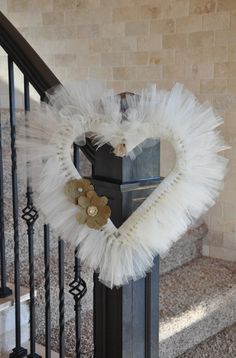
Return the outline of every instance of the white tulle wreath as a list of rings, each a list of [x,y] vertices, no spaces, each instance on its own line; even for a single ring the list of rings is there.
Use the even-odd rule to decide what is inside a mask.
[[[207,103],[201,105],[194,95],[180,84],[176,84],[171,91],[158,90],[154,85],[142,91],[139,97],[127,96],[128,106],[125,116],[120,113],[120,99],[113,91],[107,90],[101,85],[85,83],[64,88],[61,87],[54,89],[54,93],[48,96],[49,102],[30,112],[27,128],[27,138],[22,135],[24,131],[20,129],[18,147],[27,149],[27,155],[32,164],[32,181],[37,205],[47,221],[60,237],[76,245],[80,245],[79,255],[81,260],[98,272],[100,280],[109,287],[124,285],[131,279],[135,280],[143,276],[152,267],[154,257],[158,254],[164,255],[171,245],[175,241],[187,230],[190,225],[213,205],[222,185],[227,160],[217,154],[226,148],[216,129],[223,121]],[[176,152],[176,164],[172,171],[132,215],[117,229],[110,220],[99,230],[90,229],[87,225],[79,224],[75,217],[79,207],[67,200],[64,191],[64,185],[68,180],[81,178],[72,161],[71,146],[76,141],[82,143],[88,133],[93,133],[97,146],[109,143],[115,148],[119,143],[125,143],[128,155],[135,155],[147,138],[159,138],[169,140]]]

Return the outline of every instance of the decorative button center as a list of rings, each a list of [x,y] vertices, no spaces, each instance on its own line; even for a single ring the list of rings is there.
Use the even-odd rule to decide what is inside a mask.
[[[98,210],[96,206],[89,206],[87,209],[87,214],[92,217],[96,216],[98,212]]]

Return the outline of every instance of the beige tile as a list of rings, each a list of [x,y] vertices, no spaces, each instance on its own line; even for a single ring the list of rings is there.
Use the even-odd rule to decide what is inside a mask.
[[[163,65],[163,78],[172,78],[176,80],[179,79],[177,80],[184,78],[185,76],[185,66],[183,65]]]
[[[227,91],[228,87],[228,81],[225,79],[206,79],[208,80],[203,79],[202,81],[201,79],[200,89],[201,93],[223,93]]]
[[[216,6],[216,0],[190,0],[190,14],[201,14],[206,13],[215,12]]]
[[[219,62],[223,62],[227,61],[228,57],[228,48],[223,46],[218,46],[216,47],[203,48],[201,47],[195,47],[183,49],[178,49],[176,50],[175,61],[178,65],[178,63],[183,63],[183,62],[187,64],[192,63],[201,63],[205,62],[209,63]]]
[[[236,9],[236,4],[235,0],[218,0],[217,12],[218,11],[231,11]]]
[[[132,80],[136,79],[136,69],[133,67],[114,67],[113,70],[113,80]]]
[[[151,35],[148,37],[137,37],[137,50],[140,51],[151,51],[160,50],[162,47],[162,36],[160,35]]]
[[[127,22],[125,25],[125,35],[130,36],[142,36],[148,35],[149,31],[149,23],[146,21],[134,21],[130,22]]]
[[[177,48],[182,48],[186,47],[187,43],[187,35],[185,34],[173,34],[169,35],[164,35],[163,38],[163,48],[166,49],[170,48],[174,48],[179,49]]]
[[[86,39],[66,39],[65,42],[65,48],[64,52],[66,53],[70,53],[74,54],[75,53],[75,49],[79,49],[79,55],[86,54],[84,53],[88,54],[89,50],[89,41]]]
[[[148,64],[149,54],[148,52],[134,52],[130,53],[126,53],[124,59],[125,66],[126,65],[134,65],[132,66],[141,65],[146,65]]]
[[[127,89],[125,85],[125,81],[120,81],[116,80],[118,81],[107,81],[106,83],[108,88],[114,89],[115,93],[119,94],[125,91],[127,91]]]
[[[228,86],[229,92],[232,92],[236,94],[236,78],[233,78],[229,77],[228,82]],[[231,113],[232,117],[234,118],[234,122],[236,125],[236,113],[232,113],[234,114]]]
[[[74,66],[76,63],[76,55],[68,54],[58,54],[56,55],[55,56],[55,66],[63,67],[63,66],[67,67],[68,66]]]
[[[124,65],[124,54],[122,53],[102,53],[101,56],[101,65],[104,66],[109,66],[113,67],[120,66]]]
[[[230,33],[230,31],[226,30],[224,31],[215,31],[215,45],[217,46],[228,45],[229,41]]]
[[[200,79],[195,78],[193,79],[182,79],[181,82],[182,83],[186,86],[187,89],[191,91],[196,95],[198,95],[200,92]]]
[[[89,77],[89,71],[88,67],[82,67],[77,66],[73,67],[68,67],[66,70],[66,76],[67,80],[71,81],[80,80],[87,80]]]
[[[96,38],[100,36],[100,25],[98,24],[89,24],[87,25],[78,25],[77,30],[77,34],[78,38]]]
[[[224,248],[228,249],[232,249],[236,251],[236,241],[235,226],[233,230],[233,232],[227,232],[223,234],[224,239],[223,244]]]
[[[59,12],[53,11],[55,12],[48,12],[42,13],[42,19],[43,25],[63,25],[64,23],[64,12]]]
[[[101,58],[100,54],[88,54],[80,53],[77,57],[77,62],[80,67],[92,66],[96,66],[97,68],[101,63]]]
[[[112,47],[112,43],[111,39],[106,38],[99,38],[97,39],[91,39],[89,43],[89,49],[91,53],[102,53],[111,51]]]
[[[71,1],[65,0],[53,0],[53,9],[57,11],[57,10],[61,9],[62,10],[76,9],[79,8],[80,2],[80,0],[69,0]]]
[[[17,27],[22,27],[33,26],[42,25],[42,13],[38,11],[36,12],[20,12],[8,13],[7,16],[10,21]]]
[[[213,46],[214,37],[214,33],[211,31],[202,32],[204,31],[200,32],[190,33],[189,35],[189,39],[188,43],[189,47],[206,47]]]
[[[77,0],[77,8],[81,9],[85,8],[90,9],[99,8],[101,5],[100,0]]]
[[[189,0],[176,0],[174,1],[162,1],[161,4],[161,17],[164,18],[175,18],[187,16],[189,15]]]
[[[230,28],[230,14],[227,12],[221,12],[223,13],[211,14],[207,14],[203,15],[203,30],[226,30]]]
[[[146,87],[147,83],[146,81],[127,81],[126,84],[125,90],[132,93],[139,93],[139,91]]]
[[[204,79],[209,79],[213,78],[214,74],[214,65],[211,63],[196,63],[194,64],[185,66],[186,70],[186,77],[188,78],[197,79],[195,78]]]
[[[202,16],[200,15],[194,15],[185,17],[177,18],[176,21],[176,32],[180,32],[184,33],[191,32],[196,32],[202,30]]]
[[[137,14],[138,18],[143,20],[144,19],[155,19],[160,17],[161,15],[161,6],[160,4],[158,5],[157,3],[157,6],[147,5],[145,5],[138,7]]]
[[[113,52],[122,52],[133,51],[137,51],[137,39],[134,37],[119,37],[112,41],[111,42],[111,48]]]
[[[158,65],[156,66],[141,66],[136,68],[136,78],[140,81],[154,81],[160,79],[162,75],[162,65]]]
[[[230,65],[227,61],[226,63],[215,63],[214,68],[214,74],[216,78],[227,78],[229,76],[230,70]]]
[[[104,37],[115,38],[124,36],[125,32],[125,23],[119,22],[117,23],[113,23],[101,24],[101,36]]]
[[[67,40],[75,39],[77,36],[77,30],[75,26],[54,26],[56,27],[52,27],[53,35],[53,39],[58,40]]]
[[[138,16],[138,11],[137,7],[117,7],[119,8],[114,8],[112,12],[112,21],[116,22],[119,21],[124,21],[137,20]]]
[[[164,50],[152,52],[149,53],[149,64],[152,65],[165,64],[169,64],[174,63],[175,59],[175,51],[172,49],[167,49],[169,50]]]
[[[7,3],[7,11],[10,12],[28,12],[45,11],[52,11],[53,9],[53,4],[52,0],[43,0],[39,1],[35,0],[8,0]]]
[[[175,31],[175,20],[173,19],[163,19],[161,20],[155,20],[151,21],[150,28],[150,32],[151,34],[166,33],[171,33]]]
[[[106,80],[112,80],[113,76],[112,75],[112,68],[107,66],[105,67],[91,67],[89,70],[89,79]]]
[[[112,12],[110,8],[106,8],[90,9],[83,8],[79,10],[75,10],[71,11],[72,10],[65,11],[65,24],[71,25],[76,24],[74,25],[91,24],[98,23],[100,24],[111,23],[112,17]]]
[[[231,31],[234,31],[235,33],[236,29],[236,11],[234,11],[230,13],[230,27]]]

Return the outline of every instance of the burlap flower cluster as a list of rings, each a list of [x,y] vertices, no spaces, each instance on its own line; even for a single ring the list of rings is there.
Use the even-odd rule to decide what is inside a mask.
[[[85,179],[75,179],[67,182],[64,188],[64,192],[68,199],[80,207],[80,209],[77,215],[77,219],[80,224],[85,224],[89,227],[93,229],[99,229],[105,225],[107,221],[111,214],[111,209],[107,204],[108,200],[105,196],[99,197],[94,190],[94,189],[89,180]]]

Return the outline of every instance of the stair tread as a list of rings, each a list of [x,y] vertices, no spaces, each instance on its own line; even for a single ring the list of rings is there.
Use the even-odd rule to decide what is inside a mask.
[[[198,345],[189,350],[180,356],[178,358],[220,358],[224,357],[231,358],[236,358],[236,323],[235,325],[230,326],[204,341]]]
[[[175,357],[197,344],[235,322],[236,322],[236,263],[205,257],[201,257],[190,262],[160,277],[160,348],[161,352],[160,357]]]
[[[14,285],[10,283],[7,283],[7,285],[11,290],[12,288],[13,293],[12,295],[4,298],[0,298],[0,311],[2,311],[14,305]],[[30,299],[29,288],[20,286],[20,301],[23,302],[27,301]]]

